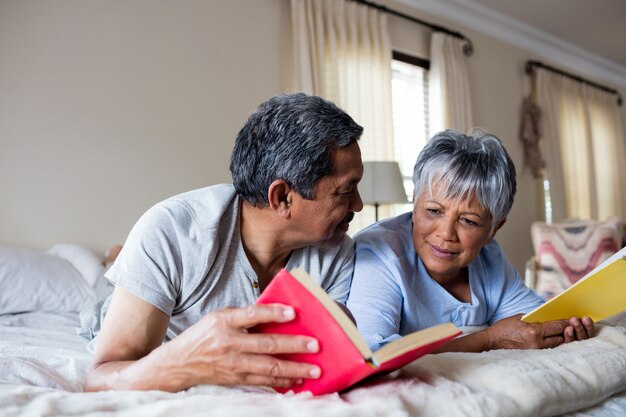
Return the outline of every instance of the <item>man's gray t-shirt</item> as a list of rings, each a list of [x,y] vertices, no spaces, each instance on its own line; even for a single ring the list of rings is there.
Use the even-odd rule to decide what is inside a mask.
[[[257,276],[245,254],[240,235],[240,208],[241,202],[232,185],[222,184],[196,190],[175,196],[155,205],[142,216],[131,231],[117,260],[105,275],[109,280],[139,298],[157,307],[171,317],[166,339],[172,339],[211,311],[227,307],[241,307],[254,303],[260,294]],[[335,247],[305,247],[292,252],[286,266],[288,270],[299,267],[304,269],[337,301],[345,303],[349,290],[353,261],[353,247],[351,238],[346,236],[342,244]]]

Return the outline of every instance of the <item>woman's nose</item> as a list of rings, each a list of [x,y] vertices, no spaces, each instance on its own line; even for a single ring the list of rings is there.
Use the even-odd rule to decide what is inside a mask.
[[[445,240],[455,240],[456,236],[455,223],[452,219],[442,218],[438,225],[437,232],[437,236]]]

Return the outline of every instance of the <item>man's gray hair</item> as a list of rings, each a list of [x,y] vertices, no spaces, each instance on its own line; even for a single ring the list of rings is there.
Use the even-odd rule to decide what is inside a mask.
[[[455,130],[445,130],[433,136],[419,154],[413,172],[414,195],[415,199],[424,192],[432,193],[436,183],[444,186],[442,198],[461,200],[475,196],[481,206],[487,210],[492,217],[492,226],[496,226],[505,218],[511,209],[516,191],[516,169],[502,142],[497,137],[484,131],[476,130],[467,135],[462,134]]]
[[[277,179],[283,179],[305,199],[313,199],[315,186],[318,180],[333,173],[332,152],[336,149],[343,148],[355,142],[361,137],[363,130],[350,116],[333,103],[320,97],[307,95],[303,93],[295,93],[276,96],[261,104],[255,113],[251,115],[237,136],[230,164],[230,169],[236,191],[247,202],[258,207],[268,206],[268,190],[271,183]]]

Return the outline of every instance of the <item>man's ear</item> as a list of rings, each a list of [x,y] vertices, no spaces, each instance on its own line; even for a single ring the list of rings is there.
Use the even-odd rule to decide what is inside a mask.
[[[293,192],[288,183],[283,180],[278,179],[271,183],[268,190],[268,198],[269,208],[281,216],[285,217],[289,217],[291,213],[291,201]]]

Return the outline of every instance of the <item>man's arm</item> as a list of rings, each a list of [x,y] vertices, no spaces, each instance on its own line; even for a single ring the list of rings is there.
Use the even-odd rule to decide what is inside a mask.
[[[84,391],[94,391],[111,389],[130,390],[152,390],[177,391],[199,384],[228,385],[232,384],[288,387],[302,379],[319,377],[320,369],[313,365],[280,360],[271,355],[280,353],[301,352],[316,352],[319,348],[317,341],[311,337],[282,335],[250,334],[245,330],[262,322],[284,322],[293,319],[294,311],[291,307],[279,305],[254,305],[243,308],[222,310],[210,313],[170,342],[162,344],[170,318],[159,309],[129,293],[120,287],[116,287],[111,304],[103,324],[92,366],[87,375]]]

